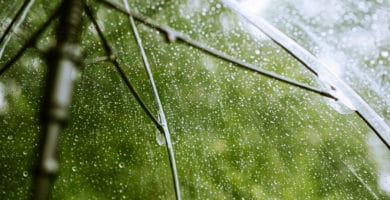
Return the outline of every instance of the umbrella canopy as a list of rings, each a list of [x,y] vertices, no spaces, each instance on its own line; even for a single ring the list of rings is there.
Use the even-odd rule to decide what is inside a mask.
[[[260,199],[269,198],[286,199],[351,198],[384,199],[390,193],[387,143],[389,115],[388,89],[389,41],[387,28],[389,1],[343,1],[240,1],[156,1],[86,1],[81,28],[80,45],[83,54],[77,70],[70,70],[69,76],[75,81],[68,125],[61,133],[58,144],[59,174],[51,189],[53,198],[64,199],[133,199],[169,199],[173,198],[194,199]],[[62,35],[57,26],[63,27],[63,9],[57,10],[62,2],[37,0],[27,1],[1,2],[0,85],[1,174],[2,178],[1,195],[8,199],[20,199],[30,195],[30,188],[35,187],[34,165],[40,157],[39,144],[45,121],[39,117],[48,104],[44,91],[48,83],[53,55],[53,47],[61,45]]]

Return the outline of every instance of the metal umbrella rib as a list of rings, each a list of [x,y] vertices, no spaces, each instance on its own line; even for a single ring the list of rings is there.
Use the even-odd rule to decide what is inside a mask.
[[[163,130],[163,127],[143,101],[131,82],[127,77],[118,62],[116,56],[113,52],[111,47],[108,42],[103,33],[97,22],[93,16],[92,12],[88,6],[86,4],[85,9],[86,13],[89,18],[92,22],[99,35],[99,37],[101,41],[105,51],[106,55],[109,60],[115,67],[119,75],[122,80],[126,85],[135,98],[138,103],[148,116],[159,130]]]
[[[165,137],[167,150],[168,150],[170,164],[173,177],[174,187],[175,189],[176,199],[180,200],[181,198],[180,186],[177,169],[176,164],[173,147],[171,139],[170,133],[165,115],[161,101],[159,96],[157,87],[155,83],[149,62],[142,44],[142,41],[139,34],[133,18],[130,14],[129,17],[129,21],[134,35],[139,48],[140,53],[141,53],[144,64],[145,69],[149,78],[152,89],[154,94],[155,100],[156,105],[158,109],[158,113],[161,124],[163,128],[163,132]],[[130,13],[130,9],[127,0],[123,0],[126,10]]]
[[[26,16],[34,2],[34,0],[25,0],[23,4],[20,8],[17,13],[14,17],[11,22],[6,29],[3,35],[1,36],[0,41],[0,46],[1,44],[0,51],[0,58],[1,58],[8,43],[11,38],[12,35],[9,34],[11,31],[14,32],[24,20]]]
[[[28,48],[34,46],[36,42],[39,37],[46,29],[59,14],[60,8],[60,6],[48,19],[45,23],[38,28],[37,31],[33,33],[27,41],[9,61],[0,69],[0,76],[8,70],[24,53],[27,49]]]
[[[264,33],[301,63],[321,81],[323,77],[333,79],[325,82],[330,91],[317,88],[280,75],[276,73],[261,69],[253,64],[247,63],[194,39],[187,35],[168,26],[156,22],[133,11],[129,8],[127,0],[123,0],[124,6],[118,4],[110,0],[96,0],[99,2],[127,16],[142,58],[144,66],[150,82],[158,112],[158,118],[154,115],[143,100],[119,63],[111,45],[105,36],[97,21],[96,13],[89,7],[85,1],[71,0],[64,0],[59,8],[35,31],[10,60],[5,63],[0,69],[0,77],[21,58],[28,48],[35,46],[38,39],[51,23],[61,14],[56,37],[58,44],[47,53],[48,61],[48,79],[46,85],[45,98],[42,107],[42,130],[39,147],[39,159],[36,165],[36,173],[33,178],[33,199],[48,199],[55,179],[57,175],[59,166],[56,155],[58,139],[62,130],[67,124],[73,91],[74,77],[69,76],[81,66],[81,57],[80,38],[83,11],[92,23],[97,33],[105,52],[105,56],[87,60],[84,64],[90,64],[102,61],[109,61],[114,67],[119,76],[142,109],[160,132],[164,134],[166,143],[174,186],[176,199],[181,199],[180,183],[176,165],[175,156],[167,121],[150,65],[134,20],[138,21],[150,27],[167,34],[170,42],[177,41],[188,45],[208,54],[247,70],[330,99],[342,102],[345,98],[352,103],[356,113],[374,132],[386,146],[390,150],[390,127],[349,85],[329,71],[327,67],[312,54],[262,18],[255,18],[247,13],[230,0],[222,0],[225,4]],[[11,36],[10,33],[21,24],[35,0],[25,0],[0,39],[0,59]],[[366,184],[364,180],[357,176],[353,167],[344,163],[362,184]],[[365,188],[374,195],[378,199],[369,186]]]
[[[261,69],[253,65],[242,61],[226,54],[195,40],[184,34],[165,25],[161,25],[146,17],[139,15],[134,12],[130,12],[113,2],[108,0],[101,0],[102,3],[108,6],[125,14],[133,17],[137,20],[147,25],[160,31],[164,32],[173,37],[179,40],[203,51],[209,54],[235,64],[243,68],[268,77],[305,90],[311,92],[318,94],[325,97],[336,100],[338,98],[328,92],[318,89],[313,87],[279,75],[278,74]]]
[[[327,84],[336,91],[340,91],[342,95],[346,97],[353,105],[358,115],[374,132],[378,137],[386,146],[390,151],[390,128],[378,114],[345,82],[330,72],[328,67],[320,61],[311,53],[301,46],[296,42],[273,26],[264,19],[257,16],[255,17],[241,8],[238,4],[230,0],[224,0],[225,4],[228,6],[239,15],[260,30],[299,61],[309,70],[316,75],[319,79],[324,78],[332,79]],[[340,98],[338,94],[335,98]]]

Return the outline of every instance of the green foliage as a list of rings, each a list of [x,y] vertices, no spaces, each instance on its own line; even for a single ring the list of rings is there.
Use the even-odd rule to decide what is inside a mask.
[[[179,41],[172,43],[166,43],[166,35],[142,24],[137,23],[155,77],[172,135],[182,191],[183,199],[373,199],[364,184],[368,185],[380,197],[380,192],[377,187],[375,167],[368,153],[365,134],[369,130],[355,115],[341,115],[331,109],[322,98],[268,78],[247,71]],[[107,61],[84,65],[77,85],[71,110],[72,118],[68,128],[62,132],[59,145],[60,173],[53,190],[53,199],[174,199],[174,192],[166,149],[156,143],[156,129],[125,86],[112,65]],[[219,2],[209,1],[134,1],[129,4],[140,13],[188,34],[193,38],[226,53],[261,67],[316,86],[315,79],[296,61],[269,41],[261,39],[248,32],[246,27]],[[34,49],[30,49],[0,80],[3,85],[8,109],[0,113],[1,147],[1,174],[0,195],[4,199],[23,199],[28,195],[32,176],[31,169],[36,158],[35,150],[39,135],[39,114],[46,69],[45,63]],[[141,57],[126,16],[94,2],[90,2],[99,22],[118,57],[119,62],[149,108],[157,113],[150,84],[143,67]],[[86,61],[106,55],[90,21],[85,20],[82,44]],[[53,9],[41,9],[49,2],[37,1],[20,32],[27,36]],[[3,65],[20,46],[19,37],[14,37],[1,61]],[[41,39],[47,47],[53,39],[53,32],[50,28]],[[8,13],[0,16],[4,18],[13,14]],[[358,176],[365,182],[360,182]]]

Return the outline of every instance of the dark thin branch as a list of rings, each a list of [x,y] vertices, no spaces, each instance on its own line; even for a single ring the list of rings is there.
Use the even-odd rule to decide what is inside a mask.
[[[132,16],[139,21],[149,26],[158,30],[166,33],[173,38],[180,40],[205,52],[211,55],[215,56],[224,60],[235,64],[243,68],[260,74],[268,77],[308,91],[313,92],[325,97],[337,100],[337,98],[331,94],[327,92],[305,84],[296,81],[279,75],[275,73],[264,70],[258,68],[253,65],[246,63],[242,61],[217,50],[192,39],[188,36],[171,28],[167,26],[158,24],[150,19],[139,15],[133,12],[129,12],[127,11],[119,5],[110,1],[101,0],[101,2],[110,7],[123,13],[124,14]]]
[[[40,35],[42,34],[55,18],[58,16],[59,12],[60,9],[58,8],[49,18],[44,24],[39,27],[39,28],[28,40],[19,50],[14,57],[5,64],[0,70],[0,76],[5,72],[22,56],[28,47],[35,46],[35,44]]]
[[[104,48],[106,55],[109,59],[110,61],[115,67],[120,77],[133,95],[139,104],[153,122],[157,128],[161,131],[163,131],[163,128],[159,121],[156,118],[151,112],[139,95],[130,81],[125,74],[124,70],[121,68],[118,62],[116,57],[113,52],[111,47],[108,42],[103,33],[97,22],[93,16],[92,12],[88,6],[86,4],[85,8],[85,12],[93,24],[98,33],[100,39]]]

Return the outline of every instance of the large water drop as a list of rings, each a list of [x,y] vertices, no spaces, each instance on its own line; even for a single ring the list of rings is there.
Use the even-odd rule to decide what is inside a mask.
[[[156,138],[157,144],[161,146],[165,144],[166,142],[165,137],[163,133],[160,132],[162,131],[157,130],[156,133]]]

